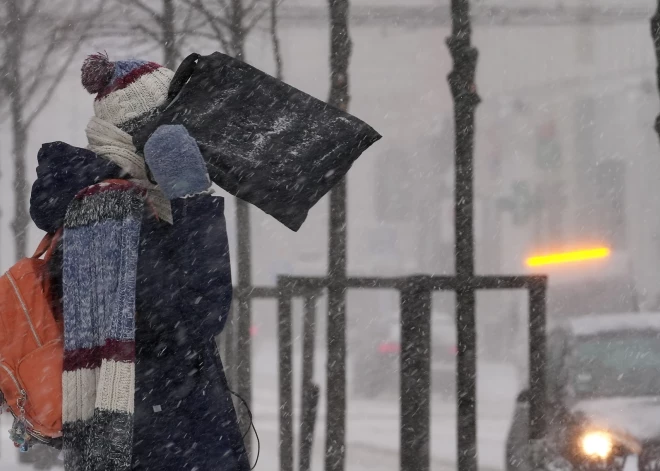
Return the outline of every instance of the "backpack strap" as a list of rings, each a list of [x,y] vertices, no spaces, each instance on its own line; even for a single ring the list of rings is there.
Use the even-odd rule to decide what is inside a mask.
[[[52,233],[47,233],[43,238],[39,244],[35,252],[31,258],[35,258],[36,259],[41,257],[50,247],[54,234]]]
[[[54,249],[59,241],[61,237],[63,232],[63,228],[59,228],[55,233],[47,233],[39,244],[32,258],[37,259],[44,255],[44,260],[48,261],[51,257]]]

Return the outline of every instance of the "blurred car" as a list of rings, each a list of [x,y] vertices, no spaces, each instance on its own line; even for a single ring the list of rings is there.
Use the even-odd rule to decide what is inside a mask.
[[[380,325],[373,325],[358,333],[359,340],[352,342],[350,360],[352,371],[352,391],[357,397],[373,398],[382,393],[398,394],[400,367],[400,319],[398,311]],[[431,383],[432,391],[447,397],[453,397],[455,389],[456,331],[453,318],[447,313],[433,312],[432,317],[431,340]]]
[[[594,315],[567,320],[549,333],[547,346],[545,415],[547,426],[545,439],[557,456],[571,463],[575,470],[622,470],[628,455],[637,455],[640,471],[660,470],[660,314],[646,314],[632,313],[623,315]],[[518,396],[512,424],[506,442],[507,471],[526,471],[531,469],[528,434],[530,392],[524,389]]]

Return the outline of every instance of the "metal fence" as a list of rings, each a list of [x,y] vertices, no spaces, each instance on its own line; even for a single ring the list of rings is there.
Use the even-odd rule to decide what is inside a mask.
[[[525,289],[529,292],[530,440],[543,437],[545,426],[543,414],[545,398],[545,305],[547,278],[542,276],[477,276],[474,269],[473,204],[474,200],[473,175],[474,118],[479,99],[475,82],[477,50],[471,45],[470,0],[451,0],[452,35],[446,40],[455,66],[448,78],[454,104],[455,146],[454,150],[455,176],[454,228],[455,232],[455,276],[424,275],[395,278],[356,278],[346,276],[346,186],[342,181],[330,195],[328,277],[280,277],[276,288],[254,288],[250,286],[250,251],[239,249],[239,285],[236,291],[240,312],[236,340],[229,328],[229,353],[236,344],[236,355],[227,362],[237,365],[235,382],[240,393],[250,402],[250,301],[255,298],[278,298],[280,471],[294,471],[292,298],[305,298],[301,431],[299,471],[308,471],[319,391],[312,381],[314,346],[315,297],[324,290],[328,293],[327,358],[325,471],[345,471],[346,361],[346,290],[351,289],[395,289],[401,294],[400,471],[426,471],[430,470],[431,336],[431,298],[434,291],[452,291],[456,292],[457,357],[456,361],[457,447],[457,467],[459,471],[477,471],[476,376],[477,372],[475,306],[477,290]],[[341,67],[333,72],[333,78],[346,76],[350,49],[348,38],[348,1],[334,0],[330,2],[332,64]],[[346,80],[334,80],[330,104],[345,107],[348,101]]]
[[[546,276],[473,276],[468,285],[452,276],[432,276],[420,275],[400,278],[347,278],[341,289],[393,289],[400,293],[401,316],[400,471],[426,471],[430,469],[431,337],[431,298],[434,291],[455,291],[459,297],[466,292],[479,290],[524,289],[529,292],[530,418],[530,439],[542,438],[545,425],[543,417],[545,382],[543,371],[545,360],[545,318]],[[314,342],[315,297],[325,290],[333,288],[328,277],[295,277],[281,276],[278,281],[277,294],[278,298],[280,467],[281,471],[294,471],[294,454],[292,330],[292,299],[298,297],[304,298],[303,361],[301,391],[302,403],[298,470],[308,471],[320,388],[312,382]],[[459,409],[457,458],[458,469],[476,468],[476,409],[475,370],[457,368],[457,401]],[[326,457],[342,451],[338,456],[343,470],[344,431],[344,421],[326,420],[326,441]],[[327,369],[327,394],[339,394],[345,405],[345,363]],[[457,355],[475,359],[474,342],[466,342],[473,347],[460,349]],[[345,417],[345,409],[328,411],[328,415]],[[461,323],[468,335],[474,335],[475,326]],[[332,358],[344,360],[345,345],[333,344],[344,351]],[[330,329],[345,329],[345,325],[327,327]]]

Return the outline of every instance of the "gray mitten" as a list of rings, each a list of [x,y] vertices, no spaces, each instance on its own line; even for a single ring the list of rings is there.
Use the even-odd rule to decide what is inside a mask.
[[[169,199],[173,199],[202,193],[208,190],[211,185],[206,165],[196,142],[188,133],[185,127],[181,125],[161,125],[151,136],[146,143],[144,149],[145,160],[158,184]]]

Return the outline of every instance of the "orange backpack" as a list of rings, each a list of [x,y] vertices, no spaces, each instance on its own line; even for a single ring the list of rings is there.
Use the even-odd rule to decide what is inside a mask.
[[[61,436],[62,422],[63,325],[61,319],[56,318],[53,309],[47,263],[51,256],[60,234],[45,236],[33,256],[19,261],[0,278],[0,390],[8,407],[15,419],[10,435],[16,446],[25,451],[29,448],[32,438],[50,444]]]

